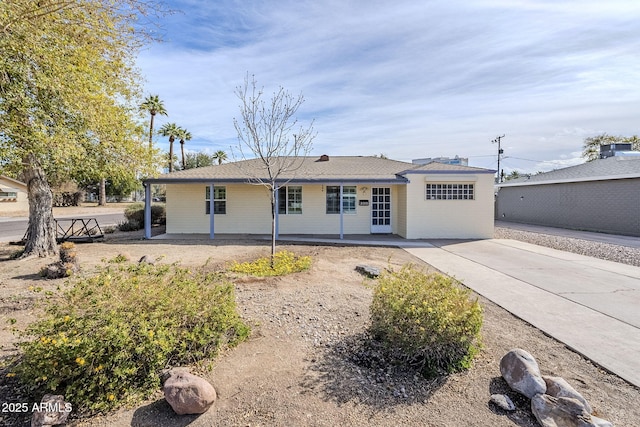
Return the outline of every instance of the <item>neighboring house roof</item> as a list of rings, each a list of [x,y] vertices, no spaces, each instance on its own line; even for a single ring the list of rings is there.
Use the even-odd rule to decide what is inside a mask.
[[[26,192],[27,190],[27,184],[9,177],[0,174],[0,191],[11,192],[15,192],[19,191]]]
[[[326,159],[307,157],[297,170],[285,173],[280,176],[279,180],[302,183],[307,182],[339,182],[406,183],[407,179],[403,175],[410,173],[491,173],[496,172],[484,169],[455,165],[447,165],[439,163],[430,163],[426,165],[419,165],[388,159],[370,156],[333,156]],[[252,159],[224,164],[184,170],[161,175],[157,178],[146,179],[147,182],[156,183],[189,182],[206,182],[214,180],[228,182],[246,182],[251,178],[258,178],[267,179],[266,168],[262,160],[258,159]],[[301,158],[279,158],[283,160],[296,160]]]
[[[640,157],[633,157],[615,156],[604,159],[600,159],[574,166],[548,172],[508,181],[497,185],[499,187],[509,187],[533,185],[539,185],[563,183],[608,180],[635,178],[640,178]]]

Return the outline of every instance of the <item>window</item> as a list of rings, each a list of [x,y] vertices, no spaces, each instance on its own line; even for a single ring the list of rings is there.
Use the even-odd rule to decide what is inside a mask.
[[[17,192],[12,192],[0,191],[0,201],[16,201],[17,199]]]
[[[214,186],[214,214],[226,214],[226,187],[222,186]],[[206,205],[205,212],[207,215],[210,214],[210,186],[206,187],[205,199]]]
[[[474,200],[474,184],[426,184],[426,200]]]
[[[340,186],[326,186],[326,214],[339,214],[340,212],[339,198],[340,194]],[[356,186],[343,186],[343,196],[342,200],[343,208],[343,213],[348,214],[356,214]]]
[[[302,186],[286,186],[278,188],[278,214],[302,214]]]

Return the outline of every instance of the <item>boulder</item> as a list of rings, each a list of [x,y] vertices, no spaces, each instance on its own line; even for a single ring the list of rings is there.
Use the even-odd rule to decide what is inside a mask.
[[[33,407],[34,411],[31,420],[31,427],[52,427],[50,426],[65,424],[71,411],[71,404],[64,401],[64,396],[58,395],[45,394],[42,399],[39,405],[34,405]]]
[[[590,414],[594,411],[584,397],[573,388],[567,381],[560,377],[542,376],[547,386],[546,394],[555,397],[566,397],[576,399],[581,402],[587,412]]]
[[[380,270],[377,268],[372,266],[366,265],[362,265],[362,264],[356,266],[355,270],[369,278],[376,278],[381,275],[380,274]]]
[[[490,398],[491,402],[492,402],[497,406],[506,411],[513,411],[516,409],[514,404],[508,396],[503,394],[492,394]]]
[[[165,398],[176,414],[180,415],[191,414],[201,414],[207,411],[215,401],[217,397],[215,389],[209,382],[202,378],[190,373],[184,369],[175,369],[168,372],[168,377],[164,383],[163,388]]]
[[[537,363],[531,354],[521,349],[512,349],[500,360],[500,370],[503,377],[509,386],[514,390],[524,395],[530,399],[537,394],[541,394],[546,392],[546,384],[542,377]]]
[[[557,398],[546,394],[538,394],[531,399],[531,407],[534,415],[542,427],[614,427],[609,422],[593,416],[588,412],[580,401],[574,398],[562,397]]]

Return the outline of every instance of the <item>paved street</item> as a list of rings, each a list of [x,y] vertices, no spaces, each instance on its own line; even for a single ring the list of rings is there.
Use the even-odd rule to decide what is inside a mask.
[[[19,241],[25,234],[28,224],[27,218],[14,218],[0,217],[0,242]],[[100,214],[95,214],[61,215],[56,217],[56,219],[73,218],[95,218],[100,226],[103,227],[110,225],[115,225],[123,221],[124,217],[123,213],[104,213]]]

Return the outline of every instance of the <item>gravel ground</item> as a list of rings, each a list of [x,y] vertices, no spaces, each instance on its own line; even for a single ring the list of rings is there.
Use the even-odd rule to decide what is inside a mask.
[[[511,239],[569,252],[595,257],[601,259],[622,263],[635,266],[640,266],[640,249],[626,246],[622,246],[605,243],[573,238],[507,228],[503,227],[495,227],[494,234],[494,238],[503,239]]]

